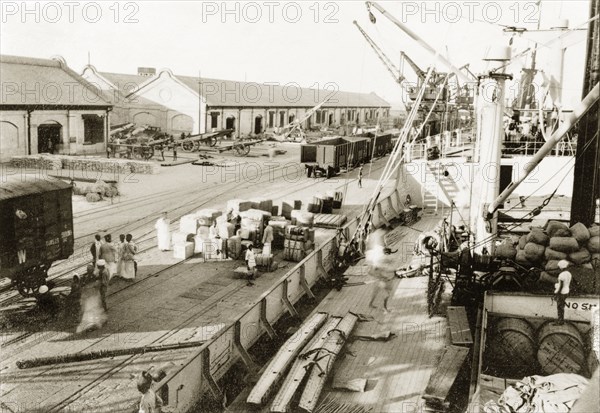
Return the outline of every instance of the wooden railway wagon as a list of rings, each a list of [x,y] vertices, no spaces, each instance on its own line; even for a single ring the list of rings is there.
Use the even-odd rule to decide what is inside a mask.
[[[72,186],[59,180],[22,178],[10,178],[0,185],[0,255],[0,277],[10,278],[13,286],[25,297],[35,297],[44,291],[39,288],[46,285],[47,272],[54,261],[68,258],[73,252],[74,245],[72,203]]]
[[[324,139],[310,144],[305,144],[301,146],[301,163],[304,163],[306,168],[308,177],[325,175],[329,178],[340,172],[341,168],[349,166],[353,167],[359,164],[370,160],[370,152],[371,144],[369,138],[361,137],[336,137]]]
[[[369,132],[358,136],[362,137],[366,137],[370,139],[371,145],[375,144],[375,148],[373,152],[373,146],[371,146],[371,153],[376,157],[380,157],[392,152],[395,142],[393,134],[378,135]]]

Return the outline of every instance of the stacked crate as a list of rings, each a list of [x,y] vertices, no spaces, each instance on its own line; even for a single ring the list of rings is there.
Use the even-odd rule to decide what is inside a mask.
[[[239,214],[242,218],[241,223],[241,232],[240,234],[243,240],[249,240],[254,243],[261,242],[265,223],[268,222],[271,216],[270,212],[257,209],[250,209]]]
[[[304,259],[309,252],[313,249],[314,243],[314,229],[295,225],[286,226],[285,232],[284,247],[284,260],[298,262]]]

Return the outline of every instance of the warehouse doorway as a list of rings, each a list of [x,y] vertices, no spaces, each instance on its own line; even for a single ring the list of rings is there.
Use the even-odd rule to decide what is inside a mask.
[[[234,129],[235,131],[235,117],[231,116],[230,116],[226,118],[226,122],[225,129]]]
[[[262,115],[259,115],[255,117],[254,128],[254,132],[255,134],[259,134],[262,133],[263,127],[263,119]]]
[[[58,152],[58,146],[61,142],[62,132],[62,126],[59,122],[50,121],[52,122],[45,123],[38,126],[38,153],[54,153]]]

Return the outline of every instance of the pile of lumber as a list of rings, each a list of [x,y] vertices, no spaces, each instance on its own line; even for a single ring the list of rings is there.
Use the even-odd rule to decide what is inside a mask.
[[[263,406],[267,404],[273,395],[269,411],[274,412],[286,412],[290,410],[290,405],[296,393],[301,391],[298,400],[298,408],[310,413],[315,410],[326,381],[331,372],[337,356],[341,351],[358,320],[356,315],[349,313],[343,317],[330,317],[325,313],[316,313],[305,322],[294,335],[287,340],[267,366],[260,378],[246,399],[247,403],[256,406]]]
[[[600,227],[596,225],[589,227],[579,223],[569,227],[560,221],[549,221],[545,228],[533,227],[529,233],[522,236],[518,239],[513,238],[504,240],[496,249],[496,257],[511,259],[517,263],[528,268],[537,268],[541,270],[540,282],[553,284],[557,282],[557,277],[561,270],[558,267],[558,261],[567,260],[574,279],[579,285],[585,285],[590,281],[586,279],[594,276],[594,272],[598,267],[598,262],[600,258]]]
[[[100,172],[111,173],[124,173],[155,174],[160,171],[160,165],[154,162],[140,161],[124,159],[79,156],[42,154],[40,155],[12,156],[10,162],[12,167],[19,168],[28,168],[50,170],[58,170],[62,169]]]

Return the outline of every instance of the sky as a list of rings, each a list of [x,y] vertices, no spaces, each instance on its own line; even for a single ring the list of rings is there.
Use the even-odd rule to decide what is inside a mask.
[[[175,74],[260,82],[271,82],[369,93],[374,92],[394,104],[402,100],[404,93],[376,56],[353,23],[355,19],[397,66],[401,49],[424,69],[434,63],[431,55],[378,11],[372,10],[378,22],[371,24],[364,1],[216,1],[157,1],[37,2],[1,1],[0,54],[47,58],[57,54],[64,57],[69,66],[80,73],[89,60],[100,72],[136,73],[139,66],[171,69]],[[487,67],[483,59],[490,51],[490,47],[507,46],[510,38],[500,25],[537,29],[540,11],[535,1],[500,0],[493,1],[383,1],[378,3],[458,67],[469,62],[472,71],[478,73]],[[577,31],[563,38],[566,45],[563,101],[566,109],[581,100],[581,85],[585,55],[585,31]],[[571,28],[589,19],[589,0],[541,0],[541,28],[546,30],[558,19],[569,19]],[[527,32],[513,40],[513,55],[533,45],[528,39],[535,38],[547,41],[557,36],[556,31],[539,33]],[[537,61],[540,68],[547,67],[553,49],[540,46]],[[518,59],[506,71],[518,77],[524,59]],[[410,82],[416,80],[406,64],[405,75]],[[439,70],[444,71],[445,67],[437,62]]]

